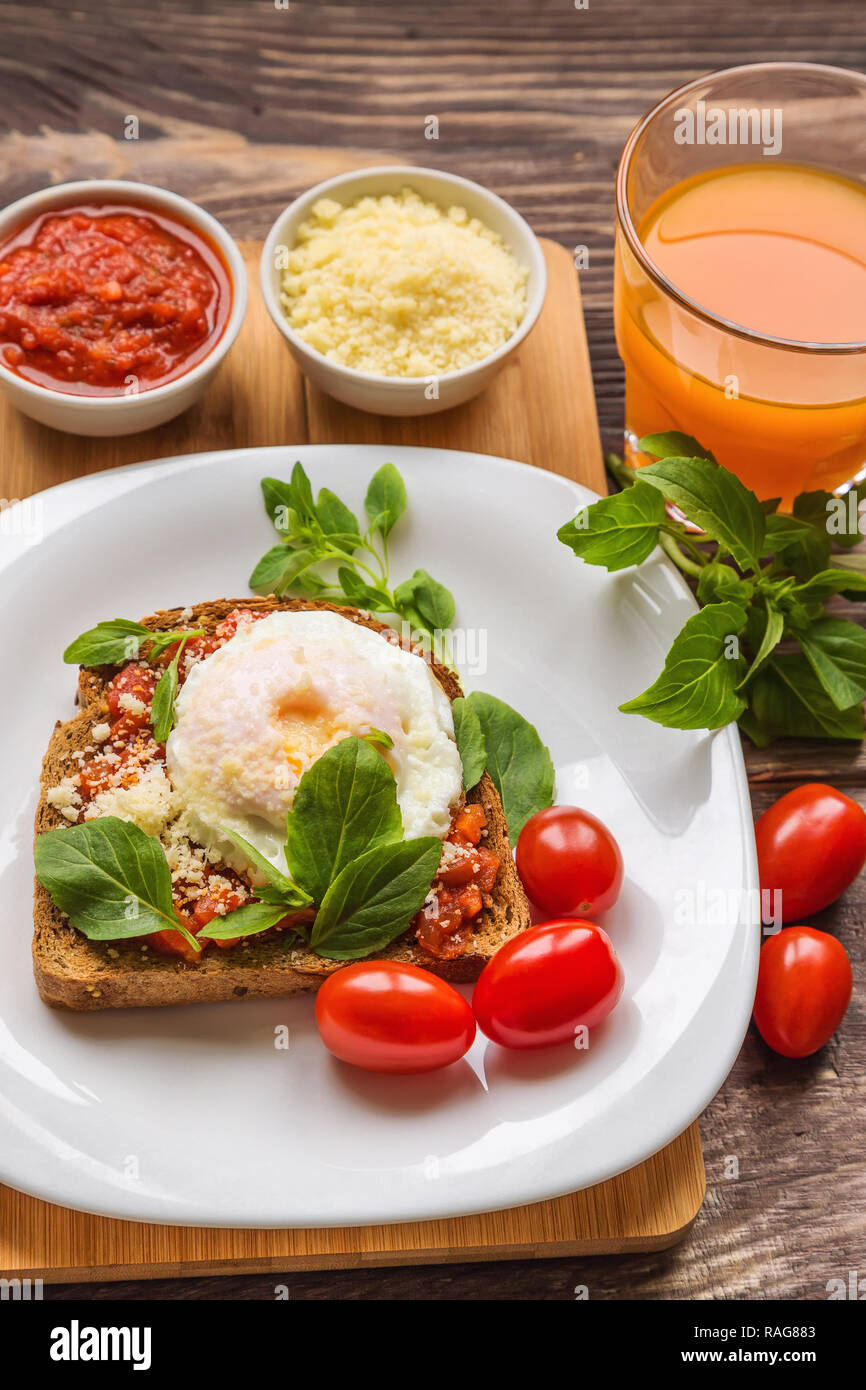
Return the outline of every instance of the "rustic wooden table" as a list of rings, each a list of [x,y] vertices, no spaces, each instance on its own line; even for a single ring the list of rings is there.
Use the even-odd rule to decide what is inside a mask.
[[[604,444],[616,448],[622,421],[622,382],[611,316],[613,181],[619,152],[635,120],[666,90],[708,69],[768,58],[810,60],[866,69],[866,31],[861,0],[733,0],[709,8],[689,1],[590,0],[585,10],[567,0],[454,0],[343,4],[272,0],[156,0],[133,8],[119,0],[20,4],[0,2],[0,205],[50,182],[90,176],[136,177],[167,185],[203,203],[239,237],[263,236],[277,211],[319,173],[388,159],[443,167],[483,181],[521,209],[538,233],[590,249],[582,286]],[[668,1253],[620,1258],[308,1274],[283,1280],[299,1299],[571,1299],[581,1283],[594,1299],[824,1298],[828,1278],[866,1270],[866,1181],[862,1160],[866,1009],[858,992],[838,1037],[813,1058],[793,1063],[772,1055],[752,1031],[731,1075],[702,1120],[708,1183],[707,1203],[689,1239]],[[756,814],[791,785],[810,777],[831,780],[866,802],[866,754],[815,742],[747,752]],[[45,1291],[48,1298],[272,1299],[272,1276],[58,1287]],[[816,923],[838,933],[849,951],[861,986],[866,949],[863,926],[866,880]],[[738,1159],[739,1178],[726,1178],[728,1157]]]

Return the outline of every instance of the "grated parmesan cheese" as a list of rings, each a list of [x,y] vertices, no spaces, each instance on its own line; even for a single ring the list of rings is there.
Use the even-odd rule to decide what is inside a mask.
[[[331,360],[362,371],[412,378],[438,375],[470,365],[506,344],[525,314],[528,271],[518,263],[499,236],[460,206],[445,211],[407,187],[398,195],[366,196],[347,207],[325,197],[314,204],[309,220],[302,223],[282,277],[281,302],[290,325],[305,342]]]
[[[65,819],[74,822],[78,820],[82,803],[81,797],[77,787],[79,777],[75,774],[62,779],[58,785],[47,790],[46,795],[47,802],[58,809]]]
[[[148,835],[159,836],[164,830],[175,811],[175,794],[161,764],[152,763],[142,769],[136,781],[127,787],[119,786],[102,791],[96,794],[85,810],[83,819],[88,820],[104,816],[115,816],[122,820],[134,822]]]
[[[145,703],[129,692],[124,692],[120,694],[118,702],[119,706],[123,711],[134,714],[143,714],[146,708]],[[95,729],[92,737],[96,737]]]

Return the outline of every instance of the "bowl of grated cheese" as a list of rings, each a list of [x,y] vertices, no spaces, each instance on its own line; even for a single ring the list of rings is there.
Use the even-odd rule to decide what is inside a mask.
[[[302,371],[321,389],[346,404],[374,413],[408,416],[434,413],[464,403],[485,388],[536,323],[546,291],[546,267],[539,243],[525,220],[500,197],[459,176],[414,166],[384,166],[341,175],[316,185],[288,206],[275,222],[263,248],[260,270],[262,292],[268,311]]]

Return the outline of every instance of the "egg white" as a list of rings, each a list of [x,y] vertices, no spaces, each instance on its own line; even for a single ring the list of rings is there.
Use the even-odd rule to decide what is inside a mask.
[[[176,699],[176,724],[166,743],[166,768],[196,841],[231,863],[238,863],[237,852],[221,831],[223,827],[242,835],[276,866],[284,867],[285,819],[301,776],[321,754],[345,737],[380,729],[391,736],[395,746],[384,754],[394,772],[405,837],[448,834],[452,808],[462,789],[462,767],[456,743],[450,702],[423,659],[333,611],[277,612],[239,628],[235,637],[191,670]]]

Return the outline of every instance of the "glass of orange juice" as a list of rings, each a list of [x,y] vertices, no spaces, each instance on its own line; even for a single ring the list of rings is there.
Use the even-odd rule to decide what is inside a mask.
[[[801,63],[769,63],[738,67],[703,77],[665,97],[635,128],[624,149],[618,172],[615,313],[617,340],[626,375],[626,457],[633,465],[649,461],[636,448],[641,435],[675,429],[694,436],[762,498],[780,497],[788,508],[798,492],[820,488],[832,490],[866,471],[866,76],[841,69]]]

